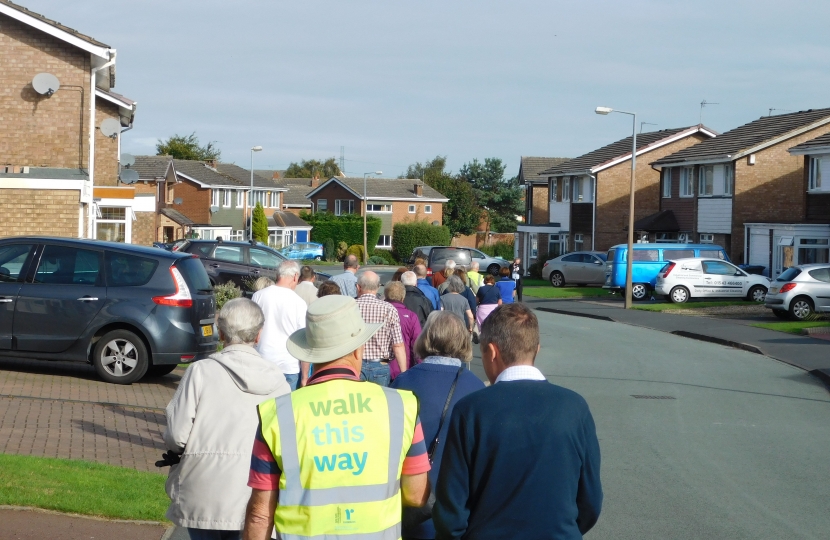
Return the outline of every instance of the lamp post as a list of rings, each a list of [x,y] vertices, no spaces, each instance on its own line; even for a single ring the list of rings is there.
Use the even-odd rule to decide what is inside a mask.
[[[628,244],[626,262],[626,278],[624,308],[631,309],[632,305],[632,269],[633,251],[634,219],[635,181],[636,153],[637,144],[636,117],[636,113],[617,110],[607,107],[596,107],[595,114],[606,115],[612,112],[631,115],[633,117],[632,130],[632,142],[631,173],[629,203]]]
[[[258,152],[262,151],[262,146],[253,146],[251,150],[250,189],[247,201],[246,202],[246,214],[247,212],[248,203],[250,202],[251,212],[250,218],[249,233],[248,239],[249,241],[253,240],[253,214],[254,206],[252,203],[254,183],[253,184],[254,177],[253,160],[254,152]]]
[[[367,200],[367,175],[379,175],[383,174],[382,171],[376,171],[374,172],[370,172],[364,173],[363,198],[363,250],[364,259],[363,264],[366,265],[368,260],[367,239],[367,213],[368,209]]]

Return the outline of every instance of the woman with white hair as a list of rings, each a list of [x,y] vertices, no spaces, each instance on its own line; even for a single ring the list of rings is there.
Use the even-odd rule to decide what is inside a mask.
[[[474,317],[468,301],[463,295],[466,287],[458,276],[452,275],[447,280],[447,286],[446,293],[440,297],[441,309],[455,314],[466,326],[471,336],[474,330]]]
[[[181,380],[178,389],[166,409],[167,425],[163,438],[169,451],[165,456],[165,464],[172,464],[165,490],[172,501],[165,516],[178,526],[186,528],[192,540],[237,540],[241,538],[246,506],[252,490],[247,485],[253,436],[259,421],[256,408],[259,403],[290,392],[286,379],[276,364],[262,358],[254,347],[258,341],[264,322],[263,312],[258,305],[249,299],[239,298],[228,301],[221,309],[217,322],[220,338],[224,344],[224,349],[190,365]]]

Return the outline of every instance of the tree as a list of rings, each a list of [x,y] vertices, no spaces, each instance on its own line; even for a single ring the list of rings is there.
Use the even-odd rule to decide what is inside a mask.
[[[310,160],[304,160],[299,163],[291,162],[285,172],[285,178],[312,178],[315,174],[318,177],[327,179],[336,176],[341,176],[341,171],[334,157],[332,157],[322,162],[314,159]]]
[[[482,164],[476,158],[470,163],[464,165],[459,172],[459,176],[470,183],[474,191],[479,205],[485,209],[488,213],[491,230],[504,233],[516,232],[517,226],[516,216],[523,214],[522,191],[516,177],[504,179],[505,166],[499,158],[486,158]]]
[[[480,223],[481,209],[478,205],[471,185],[466,181],[445,170],[446,162],[446,156],[438,156],[424,163],[419,162],[409,166],[402,178],[418,178],[428,185],[447,197],[449,201],[445,203],[443,215],[443,225],[448,227],[453,237],[461,235],[473,234]]]
[[[157,155],[169,155],[177,159],[206,161],[207,160],[219,160],[222,152],[215,146],[215,142],[209,142],[202,147],[194,131],[188,136],[182,136],[177,134],[169,138],[165,142],[159,139],[156,146]]]
[[[253,211],[252,220],[252,231],[254,240],[267,243],[269,234],[268,229],[267,217],[261,204],[258,201]]]

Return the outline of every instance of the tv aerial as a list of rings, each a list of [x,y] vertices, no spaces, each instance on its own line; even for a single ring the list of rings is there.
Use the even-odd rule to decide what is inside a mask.
[[[48,73],[39,73],[32,79],[32,88],[39,94],[49,97],[60,88],[60,83],[58,79],[55,75]]]
[[[135,156],[125,153],[120,155],[120,162],[121,166],[129,168],[131,166],[135,163]]]
[[[125,184],[132,184],[136,183],[139,179],[139,172],[133,169],[125,168],[121,170],[119,176],[120,180]]]
[[[102,121],[100,125],[100,129],[101,133],[107,137],[115,139],[120,132],[121,128],[121,124],[119,120],[109,118]]]

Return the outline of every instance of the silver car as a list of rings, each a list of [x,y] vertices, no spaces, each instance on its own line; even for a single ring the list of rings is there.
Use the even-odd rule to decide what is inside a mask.
[[[585,251],[568,253],[545,262],[542,272],[543,279],[549,280],[553,287],[562,287],[568,284],[604,284],[606,277],[606,262],[607,254],[603,252],[596,252]]]
[[[800,321],[809,319],[814,313],[830,313],[830,263],[795,266],[787,269],[774,280],[771,284],[765,300],[765,307],[770,308],[775,315],[780,318],[789,318]]]
[[[483,273],[486,272],[496,276],[501,268],[509,266],[512,262],[499,257],[492,257],[477,249],[471,248],[463,248],[470,251],[471,259],[479,264],[479,272]],[[427,260],[432,249],[436,247],[447,247],[445,246],[421,246],[414,249],[412,254],[409,260],[409,264],[413,264],[418,256]]]

